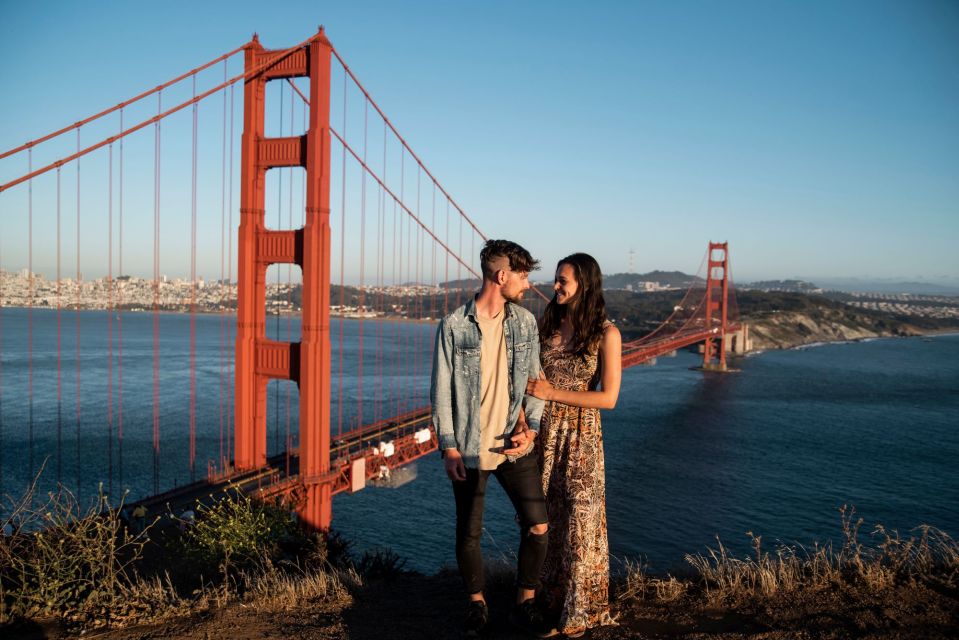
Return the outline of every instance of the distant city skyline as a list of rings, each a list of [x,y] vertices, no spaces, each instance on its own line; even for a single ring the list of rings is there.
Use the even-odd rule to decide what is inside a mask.
[[[490,3],[472,6],[433,2],[289,2],[268,13],[252,2],[171,3],[150,7],[121,2],[36,4],[8,3],[0,28],[0,54],[9,98],[0,105],[0,153],[89,115],[239,46],[256,31],[265,46],[278,49],[303,41],[323,23],[332,42],[420,157],[486,235],[520,241],[544,262],[534,280],[547,280],[557,259],[576,250],[595,254],[606,273],[676,270],[694,274],[709,240],[730,242],[733,279],[890,280],[959,285],[959,111],[959,4],[952,2],[756,2]],[[113,268],[138,277],[152,274],[150,252],[152,176],[128,174],[126,248],[113,247]],[[101,277],[108,252],[102,218],[108,205],[102,188],[86,186],[104,169],[104,159],[83,161],[82,272]],[[174,167],[165,170],[166,185],[181,190],[165,197],[161,269],[171,278],[189,276],[181,214],[189,209],[189,184]],[[0,269],[17,271],[27,266],[26,184],[0,194]],[[36,181],[33,270],[49,276],[56,271],[51,178]],[[220,206],[201,210],[197,273],[212,282],[222,275]],[[64,278],[76,274],[76,168],[67,164],[63,171],[61,271]],[[200,195],[215,200],[221,189],[216,139],[210,134]],[[126,161],[151,163],[149,145],[129,142]],[[171,124],[163,148],[171,153],[190,144]],[[0,160],[0,183],[24,173],[27,167]]]

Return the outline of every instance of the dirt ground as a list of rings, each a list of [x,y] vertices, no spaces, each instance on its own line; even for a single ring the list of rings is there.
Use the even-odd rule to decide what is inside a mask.
[[[709,640],[755,639],[761,640],[866,638],[885,639],[914,639],[959,638],[959,594],[955,590],[918,585],[893,588],[879,594],[858,591],[855,587],[776,597],[757,602],[725,606],[708,605],[703,595],[686,596],[672,602],[625,600],[613,604],[620,626],[590,630],[584,637],[597,640],[615,640],[631,638]],[[292,638],[308,640],[422,639],[439,640],[461,638],[460,625],[464,605],[459,578],[451,573],[428,576],[405,574],[371,583],[340,602],[305,602],[290,610],[270,610],[237,603],[217,611],[183,616],[165,623],[106,631],[90,631],[81,635],[53,624],[2,630],[5,638],[100,638],[104,640],[192,639],[215,640],[250,640],[268,638]],[[488,592],[492,616],[489,638],[511,640],[529,637],[510,628],[506,621],[511,589],[505,585],[493,585]]]

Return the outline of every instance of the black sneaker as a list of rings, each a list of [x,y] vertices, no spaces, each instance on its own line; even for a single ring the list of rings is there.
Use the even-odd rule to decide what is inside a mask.
[[[545,620],[541,612],[535,603],[534,599],[528,599],[522,603],[514,606],[509,617],[510,623],[514,626],[530,634],[540,638],[547,638],[558,635],[558,630],[552,625]]]
[[[464,626],[464,635],[468,638],[478,638],[482,636],[487,627],[489,619],[489,613],[486,603],[482,601],[470,601],[467,610]]]

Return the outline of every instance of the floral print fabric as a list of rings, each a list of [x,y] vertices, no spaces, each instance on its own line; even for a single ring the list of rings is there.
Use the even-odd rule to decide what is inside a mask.
[[[551,401],[546,404],[536,445],[542,466],[542,476],[548,516],[549,532],[547,556],[543,571],[543,595],[547,608],[560,614],[558,629],[565,634],[574,634],[591,627],[615,624],[609,613],[609,563],[605,498],[605,470],[600,415],[598,409],[575,407]],[[542,360],[544,373],[555,389],[586,391],[597,369],[598,359],[596,353],[584,357],[565,352],[560,346],[544,345]]]

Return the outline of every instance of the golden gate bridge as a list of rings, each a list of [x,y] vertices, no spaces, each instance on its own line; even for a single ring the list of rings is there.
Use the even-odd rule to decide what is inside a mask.
[[[27,310],[26,380],[17,388],[0,368],[0,430],[28,429],[30,469],[33,473],[34,403],[55,393],[57,456],[70,427],[74,427],[77,484],[103,464],[80,455],[83,438],[104,439],[108,482],[124,475],[124,406],[124,320],[134,305],[152,312],[151,440],[153,492],[139,501],[150,505],[183,504],[231,486],[264,496],[285,496],[295,504],[305,525],[328,528],[333,494],[360,490],[368,483],[437,449],[428,406],[419,406],[396,378],[422,379],[431,365],[415,336],[409,350],[387,353],[385,342],[407,340],[388,326],[409,319],[434,318],[458,306],[470,292],[461,282],[480,277],[474,264],[485,235],[423,163],[320,29],[314,36],[289,49],[267,50],[256,39],[117,105],[0,154],[5,167],[21,162],[13,177],[0,179],[0,204],[6,230],[11,219],[27,220],[20,239],[27,256],[27,292],[19,297]],[[690,345],[703,344],[703,370],[726,370],[726,354],[740,327],[725,243],[710,243],[701,267],[705,273],[653,332],[623,344],[623,368],[638,365]],[[166,368],[159,314],[170,307],[164,269],[184,268],[190,256],[178,307],[190,314],[187,439],[191,482],[166,488],[161,481],[163,436],[183,423],[164,405]],[[219,375],[207,384],[197,376],[197,313],[209,308],[197,264],[219,247],[220,284],[232,282],[236,238],[236,320],[228,300],[220,300]],[[34,251],[56,261],[55,292],[45,302],[56,309],[56,358],[34,362],[33,309],[38,306]],[[104,310],[105,353],[81,356],[80,314],[84,304],[82,265],[96,264],[106,274],[99,301]],[[286,265],[286,291],[292,296],[293,266],[299,267],[299,340],[288,315],[286,340],[267,337],[269,271],[282,283],[281,265]],[[219,456],[207,460],[206,478],[197,479],[197,405],[219,399]],[[286,436],[282,451],[268,452],[269,383],[286,381]],[[149,300],[135,300],[124,283],[124,256],[152,254]],[[358,315],[354,372],[344,372],[344,322],[332,326],[331,308]],[[102,357],[107,374],[101,397],[88,397],[80,387],[86,361]],[[235,87],[243,86],[239,166],[239,225],[234,227]],[[73,221],[73,279],[66,275],[64,243],[68,207]],[[27,424],[4,424],[2,406],[29,404]],[[204,172],[220,178],[219,198],[205,194]],[[155,100],[156,111],[131,123],[130,114]],[[56,384],[36,388],[34,375],[55,373]],[[130,238],[131,217],[153,229]],[[242,54],[243,71],[229,76],[230,63]],[[92,424],[85,416],[91,404],[104,407]],[[35,223],[50,231],[54,212],[56,232],[34,237]],[[344,394],[344,378],[356,374],[355,392]],[[11,294],[0,284],[0,306],[10,306]],[[73,355],[63,347],[72,320]],[[36,162],[47,144],[54,149],[48,161]],[[72,363],[73,398],[64,376]],[[274,385],[273,413],[279,412],[279,387]],[[5,352],[0,311],[0,356]],[[294,429],[293,392],[299,406]],[[221,155],[209,154],[211,138]]]

